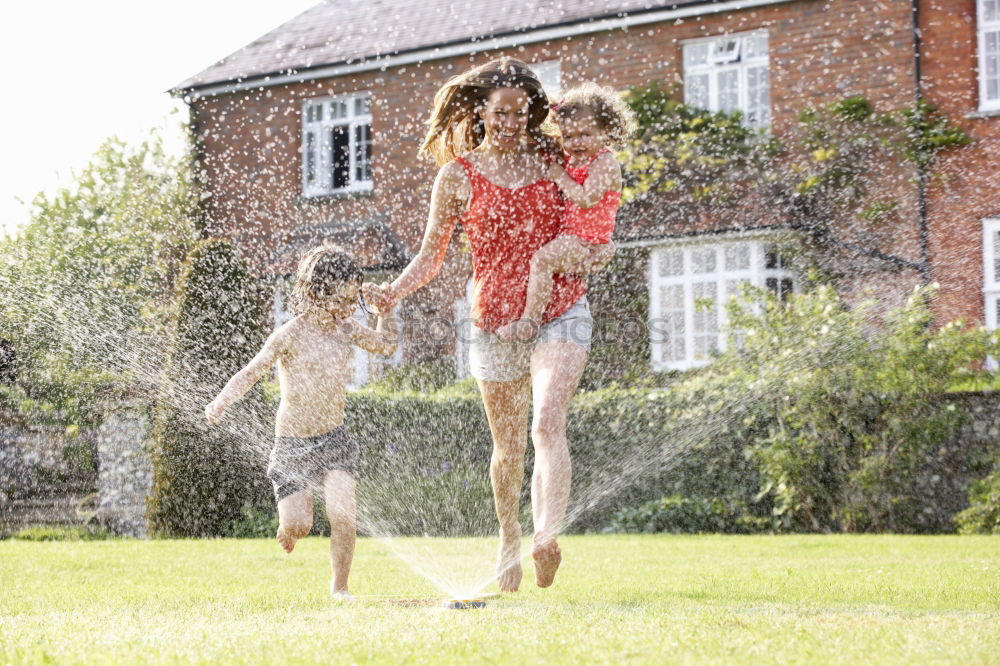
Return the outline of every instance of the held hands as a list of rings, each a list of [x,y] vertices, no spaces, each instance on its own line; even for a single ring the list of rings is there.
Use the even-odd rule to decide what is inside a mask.
[[[362,286],[362,293],[366,302],[373,307],[378,315],[384,315],[389,313],[396,304],[396,298],[390,283],[384,282],[378,285],[366,282]]]
[[[225,408],[217,399],[205,406],[205,417],[208,422],[213,425],[217,425],[220,423],[225,412]]]

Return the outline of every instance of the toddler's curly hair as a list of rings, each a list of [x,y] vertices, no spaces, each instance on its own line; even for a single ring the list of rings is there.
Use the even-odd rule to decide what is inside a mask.
[[[622,147],[636,132],[637,126],[634,113],[619,93],[610,87],[599,85],[593,82],[584,82],[568,90],[564,93],[560,102],[553,107],[553,111],[558,121],[568,120],[587,113],[591,114],[599,128],[607,134],[611,147]]]

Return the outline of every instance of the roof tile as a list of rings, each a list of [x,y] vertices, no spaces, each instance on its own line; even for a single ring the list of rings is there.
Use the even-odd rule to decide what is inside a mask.
[[[714,0],[335,0],[325,0],[177,86],[177,91],[203,86],[399,53],[413,50],[618,15],[697,4],[712,4]]]

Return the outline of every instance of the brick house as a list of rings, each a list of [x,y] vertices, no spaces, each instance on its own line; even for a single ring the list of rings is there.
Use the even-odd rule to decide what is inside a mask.
[[[299,251],[320,239],[332,239],[355,251],[374,278],[394,276],[419,245],[436,167],[416,156],[434,92],[449,76],[501,54],[531,62],[551,95],[578,81],[595,80],[621,89],[655,79],[679,84],[687,103],[714,110],[743,110],[747,123],[781,134],[801,108],[863,94],[880,110],[911,108],[920,97],[934,104],[977,141],[949,152],[935,165],[941,179],[908,178],[893,228],[882,234],[868,254],[845,253],[841,287],[848,293],[875,284],[886,297],[898,299],[923,279],[941,283],[935,309],[941,319],[1000,326],[1000,0],[668,0],[565,0],[559,3],[474,0],[462,6],[440,1],[334,0],[322,3],[177,86],[173,92],[187,100],[205,178],[209,232],[227,235],[241,246],[262,279],[274,281],[276,320],[283,318],[282,296]],[[705,312],[694,304],[707,297],[719,302],[731,285],[744,280],[780,291],[796,289],[800,278],[775,248],[786,228],[765,210],[750,209],[730,220],[693,220],[661,210],[642,208],[621,213],[616,242],[641,254],[651,317],[668,324],[650,343],[650,364],[656,370],[689,368],[703,363],[719,343],[722,309]],[[453,339],[451,322],[466,312],[470,267],[460,243],[452,243],[440,276],[403,306],[404,321],[438,321],[443,334],[432,343],[412,335],[392,362],[456,353],[459,376],[464,374],[464,350]],[[358,353],[355,380],[363,384],[376,362]]]

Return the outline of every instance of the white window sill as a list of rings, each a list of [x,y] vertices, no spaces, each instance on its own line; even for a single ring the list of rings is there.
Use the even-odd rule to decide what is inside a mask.
[[[966,114],[965,118],[970,119],[979,119],[983,118],[996,117],[1000,116],[1000,107],[995,108],[990,108],[980,109],[977,111]]]
[[[368,197],[373,196],[374,192],[374,187],[347,190],[342,190],[333,192],[316,194],[301,194],[296,198],[296,203],[303,204],[315,204],[335,200],[339,200]]]

